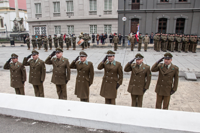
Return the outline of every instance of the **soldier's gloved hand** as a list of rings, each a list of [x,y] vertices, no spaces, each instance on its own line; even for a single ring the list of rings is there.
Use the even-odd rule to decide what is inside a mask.
[[[176,92],[172,90],[171,89],[170,95],[174,94]]]
[[[32,54],[31,53],[28,57],[27,55],[27,59],[31,58]]]
[[[22,84],[26,83],[24,82],[26,81],[22,81]]]
[[[120,85],[119,84],[118,82],[116,88],[117,89],[118,89]]]
[[[106,56],[103,60],[102,62],[105,62],[107,59],[107,54]]]
[[[11,58],[6,62],[10,63],[10,62],[12,58]]]
[[[66,85],[68,82],[68,80],[66,80]]]
[[[77,62],[79,60],[79,56],[73,61]]]
[[[56,51],[53,51],[50,56],[52,57],[56,55]]]
[[[43,81],[40,82],[43,83]]]
[[[158,64],[163,61],[164,57],[162,58],[156,62],[158,63]]]
[[[147,89],[143,89],[143,93],[145,93]]]
[[[131,64],[132,64],[136,58],[135,58],[128,63]]]

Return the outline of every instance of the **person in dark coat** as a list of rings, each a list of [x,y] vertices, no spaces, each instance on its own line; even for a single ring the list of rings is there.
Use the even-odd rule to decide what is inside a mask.
[[[95,36],[93,32],[92,37],[92,43],[95,43]]]
[[[118,44],[122,45],[121,44],[121,41],[122,37],[120,33],[119,34],[118,36],[119,40]]]
[[[109,36],[110,43],[112,43],[113,38],[113,34],[111,32]]]

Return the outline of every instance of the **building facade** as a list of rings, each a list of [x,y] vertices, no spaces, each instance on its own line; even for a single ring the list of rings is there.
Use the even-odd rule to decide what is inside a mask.
[[[154,32],[171,33],[175,33],[194,34],[198,34],[200,37],[200,0],[126,0],[125,8],[126,6],[125,13],[124,11],[124,0],[118,0],[119,4],[118,15],[119,13],[118,26],[118,32],[123,33],[123,23],[122,19],[124,16],[124,12],[127,19],[125,23],[125,34],[127,35],[131,32],[137,32],[137,25],[139,24],[139,28],[140,33],[144,34],[146,33],[150,34],[151,32],[156,33]]]
[[[93,33],[97,34],[106,33],[112,33],[118,31],[118,12],[117,14],[118,6],[118,0],[27,0],[28,21],[29,25],[29,31],[30,35],[39,34],[44,34],[49,35],[65,33],[70,34],[74,33],[74,34],[78,35],[82,32],[91,34]]]

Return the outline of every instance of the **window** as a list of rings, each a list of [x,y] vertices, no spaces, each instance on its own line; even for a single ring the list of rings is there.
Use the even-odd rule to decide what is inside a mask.
[[[73,6],[73,0],[66,0],[67,8],[67,12],[73,12],[74,11]]]
[[[54,6],[54,13],[60,13],[60,2],[53,2]]]
[[[89,15],[96,15],[97,13],[97,4],[96,0],[91,0],[89,1],[90,7]]]
[[[73,34],[74,32],[74,26],[72,25],[68,26],[67,25],[68,33],[69,34]]]
[[[112,25],[104,25],[104,33],[110,34],[111,32],[112,34]]]
[[[3,19],[0,19],[0,27],[3,28],[4,26]]]
[[[160,2],[169,2],[169,0],[160,0]]]
[[[184,32],[185,19],[183,18],[178,18],[176,22],[176,33],[179,33],[183,34]]]
[[[36,3],[35,6],[36,10],[36,14],[41,14],[42,13],[41,10],[41,3]]]
[[[104,0],[104,14],[112,14],[112,0]]]
[[[140,9],[140,0],[132,0],[132,9],[135,10]]]
[[[34,27],[34,34],[37,35],[44,35],[42,34],[46,35],[46,27],[44,26],[40,27]]]
[[[97,25],[90,25],[90,34],[94,34],[92,33],[97,34]]]
[[[167,25],[167,19],[166,18],[163,18],[159,19],[159,21],[158,32],[165,33],[166,33]]]
[[[61,34],[61,26],[55,26],[55,34]]]
[[[179,0],[179,2],[187,2],[187,0]]]

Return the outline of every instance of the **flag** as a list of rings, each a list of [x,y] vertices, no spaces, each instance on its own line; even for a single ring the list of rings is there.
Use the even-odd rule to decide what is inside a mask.
[[[138,28],[136,36],[138,42],[139,40],[139,25],[138,23],[137,30]]]

